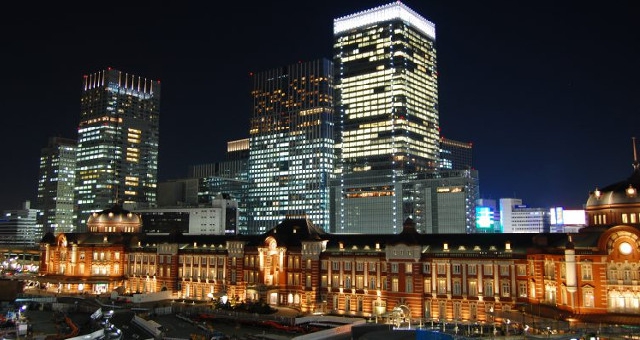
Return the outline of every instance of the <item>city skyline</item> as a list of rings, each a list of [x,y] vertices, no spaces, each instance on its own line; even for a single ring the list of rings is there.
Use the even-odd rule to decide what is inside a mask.
[[[531,206],[561,205],[578,209],[587,200],[589,191],[627,177],[632,171],[631,137],[636,136],[637,108],[632,105],[632,93],[637,92],[638,58],[632,44],[638,39],[638,28],[631,20],[631,2],[620,2],[609,7],[573,2],[514,3],[499,1],[466,4],[462,8],[452,4],[406,1],[402,2],[436,24],[441,136],[474,144],[474,167],[480,171],[480,198],[518,197]],[[5,127],[1,141],[5,148],[0,207],[8,210],[22,205],[23,200],[33,200],[36,194],[39,152],[50,137],[76,138],[80,107],[79,96],[83,75],[111,67],[163,82],[160,124],[159,181],[186,177],[188,166],[221,161],[227,141],[248,137],[250,113],[250,74],[294,62],[331,56],[333,19],[387,3],[381,0],[342,4],[330,0],[321,7],[306,9],[292,2],[258,5],[242,12],[239,4],[231,4],[234,16],[215,8],[167,9],[135,5],[127,7],[128,14],[114,17],[91,8],[71,9],[49,20],[45,6],[25,17],[17,15],[4,21],[3,28],[10,33],[2,93]]]

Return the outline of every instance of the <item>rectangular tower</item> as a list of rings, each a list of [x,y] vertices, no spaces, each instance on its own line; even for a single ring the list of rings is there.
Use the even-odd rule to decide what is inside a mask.
[[[6,210],[0,216],[0,242],[3,246],[30,247],[36,246],[43,236],[42,228],[37,222],[37,209],[32,209],[30,205],[30,200],[23,203],[22,209]]]
[[[74,232],[75,196],[74,190],[75,186],[76,152],[77,144],[76,140],[58,137],[51,137],[47,146],[41,149],[36,206],[40,211],[37,222],[43,226],[43,232],[64,233]]]
[[[253,112],[250,122],[248,225],[248,233],[262,233],[272,228],[288,216],[297,215],[305,215],[321,228],[327,228],[329,221],[329,179],[334,167],[333,66],[331,61],[323,59],[299,63],[254,74],[252,91],[253,103]]]
[[[109,68],[108,69],[84,76],[81,98],[81,114],[78,130],[78,145],[76,179],[76,200],[78,204],[78,226],[82,230],[90,213],[103,210],[117,203],[128,206],[141,208],[155,206],[158,163],[160,93],[160,82]]]
[[[500,220],[501,233],[550,233],[550,215],[548,208],[539,208],[529,207],[523,204],[521,199],[513,198],[499,198]]]
[[[436,168],[439,157],[439,134],[438,93],[435,38],[435,25],[400,2],[389,4],[343,17],[334,20],[334,62],[336,69],[337,112],[340,122],[337,126],[340,146],[340,166],[342,172],[347,173],[371,170],[398,170],[404,173]]]
[[[359,218],[372,219],[374,224],[367,226],[379,233],[394,233],[402,229],[402,183],[407,175],[437,170],[440,157],[437,72],[435,38],[435,25],[399,1],[350,15],[334,19],[334,63],[336,70],[336,126],[337,154],[336,179],[332,184],[333,221],[332,230],[336,232],[360,232],[362,227],[353,225]]]

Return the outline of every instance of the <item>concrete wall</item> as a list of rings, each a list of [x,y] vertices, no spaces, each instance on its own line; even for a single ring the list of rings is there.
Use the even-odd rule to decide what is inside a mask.
[[[293,340],[325,340],[335,338],[342,338],[347,335],[351,335],[351,330],[353,326],[358,324],[365,323],[365,320],[361,319],[350,324],[346,324],[346,325],[315,332],[298,336],[293,338]]]
[[[133,320],[132,320],[134,324],[138,325],[146,331],[153,335],[155,339],[161,339],[162,337],[162,333],[159,329],[161,325],[151,320],[146,320],[141,318],[137,316],[134,316]]]
[[[137,294],[133,294],[133,296],[126,296],[118,295],[114,290],[111,294],[110,300],[117,300],[129,300],[133,303],[140,303],[153,302],[165,300],[169,300],[173,298],[173,292],[168,290],[167,291],[163,291],[151,293]]]

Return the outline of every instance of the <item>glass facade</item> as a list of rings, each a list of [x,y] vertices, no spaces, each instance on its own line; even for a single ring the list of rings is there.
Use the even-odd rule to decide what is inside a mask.
[[[248,233],[263,233],[282,221],[287,216],[303,215],[309,218],[320,228],[327,228],[329,221],[329,180],[334,167],[334,138],[333,65],[331,61],[324,59],[299,63],[254,74],[252,94],[253,100],[253,112],[250,123],[248,214]]]
[[[44,233],[74,232],[75,228],[74,224],[75,202],[74,198],[76,159],[76,152],[77,144],[75,140],[57,137],[51,137],[47,146],[41,150],[36,208],[40,210],[37,222],[42,225]]]
[[[440,169],[449,170],[465,170],[472,169],[472,143],[456,141],[442,137],[441,136],[440,141],[441,152],[440,150]]]
[[[219,197],[235,201],[237,205],[238,214],[233,233],[247,233],[247,194],[248,182],[245,180],[240,180],[214,176],[199,178],[198,199],[198,204],[201,205],[203,204],[208,205],[213,203],[215,199]],[[231,216],[228,212],[227,216]]]
[[[368,171],[363,173],[346,174],[340,179],[333,182],[331,194],[332,211],[335,220],[329,232],[340,233],[360,233],[383,234],[393,234],[402,230],[402,222],[400,212],[402,200],[398,200],[402,193],[401,182],[393,180],[391,175],[384,171]]]
[[[439,157],[439,136],[438,95],[435,38],[435,25],[423,18],[400,2],[390,4],[334,20],[334,62],[336,69],[337,110],[340,118],[338,139],[340,147],[340,164],[342,173],[384,169],[412,171],[436,168]]]
[[[0,217],[0,244],[6,246],[13,245],[11,246],[31,247],[36,246],[42,238],[42,228],[37,222],[37,210],[30,207],[30,201],[24,201],[22,209],[12,210],[5,210]]]
[[[402,229],[403,187],[404,175],[437,170],[440,157],[437,72],[435,38],[435,25],[400,2],[396,2],[339,18],[334,20],[334,63],[336,70],[336,113],[338,117],[336,125],[337,154],[336,179],[332,193],[332,211],[334,215],[333,232],[357,232],[394,233]]]
[[[475,212],[479,189],[478,173],[476,170],[440,171],[433,170],[419,173],[398,175],[392,185],[383,183],[391,183],[391,176],[383,171],[368,171],[361,175],[355,174],[346,175],[348,185],[332,185],[331,198],[332,208],[334,220],[330,231],[336,233],[396,234],[402,231],[402,224],[408,217],[414,221],[416,230],[421,233],[437,234],[452,233],[471,233],[475,231]]]
[[[78,226],[82,231],[90,213],[103,210],[116,203],[144,208],[155,206],[156,199],[158,159],[160,86],[159,82],[112,69],[107,69],[84,77],[81,99],[81,115],[78,130],[78,145],[76,175],[76,199],[78,207]]]

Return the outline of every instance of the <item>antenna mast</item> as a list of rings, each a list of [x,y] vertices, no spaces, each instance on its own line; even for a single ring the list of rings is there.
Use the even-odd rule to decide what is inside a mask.
[[[633,157],[634,159],[633,164],[634,170],[638,170],[639,166],[638,160],[637,158],[636,141],[636,137],[632,137],[633,145]]]

